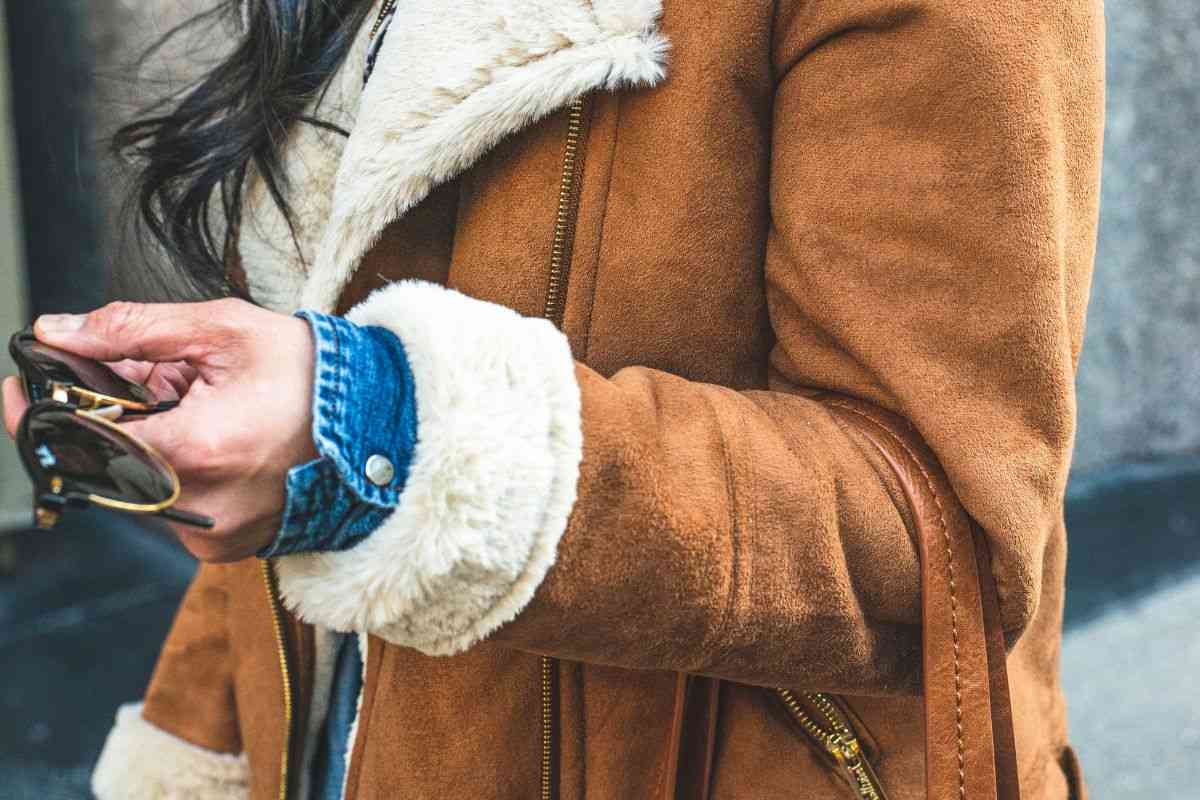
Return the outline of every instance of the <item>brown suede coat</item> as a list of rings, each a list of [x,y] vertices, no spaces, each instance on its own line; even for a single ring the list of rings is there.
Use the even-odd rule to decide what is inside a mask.
[[[1066,542],[1061,509],[1074,431],[1074,387],[1096,237],[1103,100],[1103,20],[1100,0],[999,4],[977,0],[781,0],[777,3],[665,0],[659,30],[671,43],[665,79],[652,88],[596,88],[584,96],[571,197],[560,198],[570,112],[563,104],[433,180],[423,200],[393,217],[339,296],[344,311],[384,283],[417,276],[533,317],[544,315],[562,209],[569,215],[561,325],[575,358],[582,399],[583,455],[575,504],[554,565],[525,610],[483,642],[456,656],[433,657],[371,637],[348,798],[534,798],[540,792],[542,654],[555,655],[555,789],[563,799],[661,797],[680,670],[729,679],[720,699],[710,784],[712,798],[839,798],[854,794],[763,686],[840,694],[861,720],[873,760],[892,800],[924,797],[918,565],[910,534],[914,514],[894,473],[820,391],[853,397],[906,419],[943,468],[955,495],[990,543],[1006,632],[1023,797],[1058,800],[1082,789],[1068,741],[1058,667]],[[253,800],[278,797],[285,736],[284,690],[269,599],[258,562],[203,567],[179,614],[146,697],[145,720],[197,746],[248,756]],[[312,629],[285,615],[294,697],[292,762],[312,686]]]

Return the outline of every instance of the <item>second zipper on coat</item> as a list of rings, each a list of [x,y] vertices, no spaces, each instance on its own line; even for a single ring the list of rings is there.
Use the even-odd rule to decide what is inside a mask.
[[[839,705],[834,696],[819,692],[798,693],[783,688],[774,690],[793,720],[805,735],[824,755],[836,762],[858,800],[889,800],[882,783],[862,744],[862,736],[849,716]]]
[[[587,98],[581,96],[568,106],[562,164],[543,316],[561,330],[563,324],[582,182]],[[544,655],[540,660],[540,678],[541,688],[540,717],[541,760],[540,767],[540,800],[556,800],[558,666],[557,659]]]

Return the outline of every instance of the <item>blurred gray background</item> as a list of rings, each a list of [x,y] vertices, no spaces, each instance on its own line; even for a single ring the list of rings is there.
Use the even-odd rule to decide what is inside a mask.
[[[1200,505],[1200,99],[1200,11],[1195,0],[1144,0],[1108,5],[1109,94],[1101,232],[1087,339],[1078,383],[1080,412],[1076,455],[1068,506],[1071,546],[1063,669],[1072,719],[1072,733],[1095,799],[1200,796]],[[110,224],[121,184],[103,154],[102,138],[150,92],[176,86],[213,54],[203,41],[185,40],[146,67],[133,68],[136,53],[207,0],[15,0],[6,4],[7,58],[0,60],[0,84],[11,98],[0,127],[0,320],[12,331],[34,312],[91,308],[108,298],[111,262],[122,257]],[[164,536],[96,515],[60,537],[0,536],[0,737],[0,800],[86,798],[86,778],[117,702],[138,697],[192,565]],[[26,513],[25,480],[7,448],[0,448],[0,519]]]

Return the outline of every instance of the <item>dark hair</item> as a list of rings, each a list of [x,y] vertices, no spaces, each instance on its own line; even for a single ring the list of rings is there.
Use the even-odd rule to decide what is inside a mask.
[[[280,150],[289,130],[297,123],[313,124],[346,135],[345,130],[304,114],[311,102],[317,99],[348,52],[372,4],[364,0],[224,0],[214,7],[169,32],[143,56],[143,61],[180,32],[202,22],[237,25],[240,35],[225,58],[180,96],[160,100],[114,134],[113,150],[137,165],[127,200],[127,213],[144,244],[148,232],[166,256],[146,259],[148,270],[159,272],[160,286],[207,298],[240,293],[228,280],[225,255],[229,237],[241,220],[243,187],[252,168],[291,227],[293,222]],[[216,224],[216,201],[227,225]]]

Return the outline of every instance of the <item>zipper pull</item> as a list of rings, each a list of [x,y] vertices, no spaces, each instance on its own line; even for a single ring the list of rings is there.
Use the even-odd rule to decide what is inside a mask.
[[[864,757],[858,739],[837,734],[832,734],[826,741],[826,748],[833,756],[838,763],[849,775],[851,783],[862,800],[887,800],[881,782],[868,760]]]

